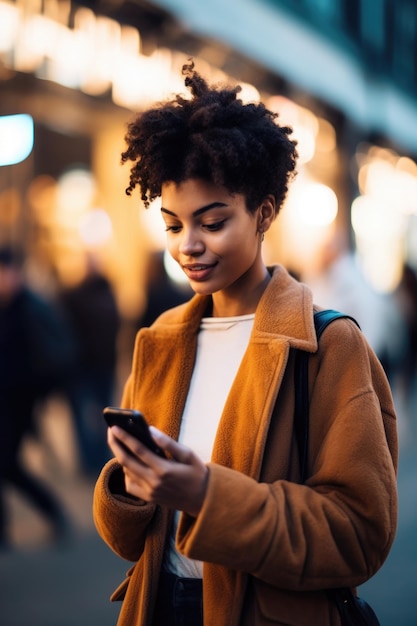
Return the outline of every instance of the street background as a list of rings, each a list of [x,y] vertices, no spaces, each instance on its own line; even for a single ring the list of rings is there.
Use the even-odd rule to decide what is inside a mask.
[[[110,551],[96,534],[91,517],[91,506],[94,481],[80,475],[77,465],[77,455],[73,437],[70,418],[64,406],[57,401],[51,403],[42,421],[41,437],[39,442],[28,440],[25,450],[26,462],[52,486],[65,503],[73,523],[73,537],[60,546],[51,545],[45,523],[12,491],[9,496],[12,509],[14,549],[0,553],[0,625],[8,626],[115,626],[121,604],[108,602],[110,594],[123,578],[130,564],[123,561]],[[370,602],[378,615],[382,626],[415,626],[417,622],[416,591],[417,563],[417,502],[415,485],[417,477],[417,428],[401,417],[401,402],[397,401],[401,449],[399,477],[400,510],[398,534],[393,548],[384,566],[376,576],[360,589],[360,594]]]

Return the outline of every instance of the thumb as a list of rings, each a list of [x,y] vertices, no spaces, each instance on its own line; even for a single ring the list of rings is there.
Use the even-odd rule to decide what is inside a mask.
[[[196,456],[191,449],[176,441],[166,434],[153,426],[150,427],[151,434],[157,444],[176,461],[189,465],[193,464],[193,460]]]

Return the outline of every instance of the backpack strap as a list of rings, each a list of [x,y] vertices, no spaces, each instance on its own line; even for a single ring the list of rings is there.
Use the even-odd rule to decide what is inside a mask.
[[[309,353],[297,349],[295,357],[295,406],[294,421],[300,461],[301,484],[307,480],[308,459],[309,404],[308,373],[308,365]],[[353,594],[352,590],[347,588],[341,589],[332,589],[326,591],[329,601],[336,605],[343,624],[360,624],[372,626],[381,626],[373,610],[367,602]],[[356,320],[350,316],[334,310],[324,310],[314,313],[314,323],[318,341],[326,327],[335,320],[341,318],[349,318],[360,328]]]
[[[295,404],[294,419],[295,431],[299,453],[301,482],[304,483],[307,477],[308,459],[309,416],[308,363],[309,353],[298,349],[295,356]],[[348,315],[332,309],[317,311],[314,315],[314,323],[318,342],[326,327],[335,320],[341,318],[347,318],[353,320],[358,327],[360,326],[355,319]]]

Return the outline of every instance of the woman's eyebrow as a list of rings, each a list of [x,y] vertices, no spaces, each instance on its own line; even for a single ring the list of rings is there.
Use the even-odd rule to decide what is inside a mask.
[[[212,209],[227,206],[227,204],[220,202],[214,202],[209,204],[195,210],[192,214],[193,218],[194,217],[198,216]],[[178,217],[175,213],[163,207],[161,207],[161,211],[174,217]]]

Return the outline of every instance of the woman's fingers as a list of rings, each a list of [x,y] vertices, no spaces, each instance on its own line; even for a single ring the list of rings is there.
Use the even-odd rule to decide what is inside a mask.
[[[150,425],[150,430],[152,437],[160,448],[170,457],[178,462],[191,465],[194,454],[190,449],[174,440],[170,437],[155,427]]]
[[[135,437],[126,432],[125,430],[117,426],[113,426],[107,430],[109,430],[108,437],[108,442],[110,447],[118,460],[123,464],[124,464],[127,455],[133,456],[137,460],[146,464],[149,460],[152,465],[156,458],[161,458],[150,450],[141,442]]]
[[[119,427],[114,426],[109,429],[108,439],[109,445],[118,461],[123,467],[125,478],[125,488],[128,493],[148,502],[154,502],[168,507],[185,511],[192,515],[196,516],[201,508],[205,495],[208,471],[207,467],[193,451],[154,427],[150,427],[151,434],[158,446],[166,453],[169,458],[165,459],[155,454],[139,441]]]

